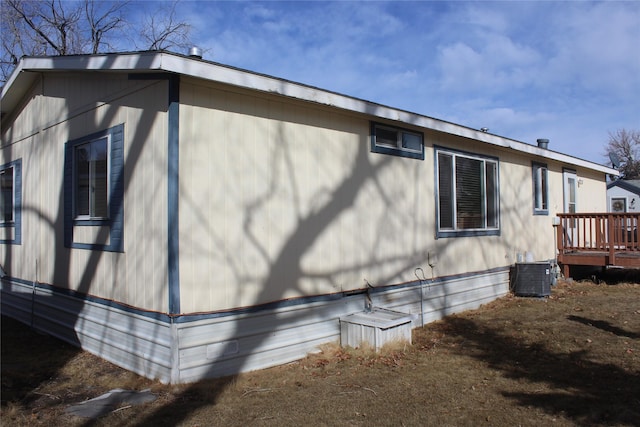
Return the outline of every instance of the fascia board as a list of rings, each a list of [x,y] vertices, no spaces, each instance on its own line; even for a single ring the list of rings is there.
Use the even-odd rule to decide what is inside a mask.
[[[23,61],[20,61],[14,69],[3,87],[1,92],[0,99],[4,99],[6,95],[14,85],[17,78],[22,73]]]
[[[22,69],[26,71],[109,71],[159,70],[162,58],[160,54],[155,52],[143,52],[127,54],[79,55],[48,57],[28,57],[23,59]]]
[[[4,116],[12,111],[26,91],[30,83],[33,79],[30,75],[28,79],[22,71],[22,62],[20,62],[12,72],[2,89],[0,97],[0,114],[4,119]]]

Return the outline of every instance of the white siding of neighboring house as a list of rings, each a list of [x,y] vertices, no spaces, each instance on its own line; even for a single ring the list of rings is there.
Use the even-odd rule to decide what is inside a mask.
[[[626,212],[640,212],[640,196],[633,192],[618,186],[613,186],[607,190],[607,211],[613,212],[612,204],[614,199],[623,199],[626,207]]]

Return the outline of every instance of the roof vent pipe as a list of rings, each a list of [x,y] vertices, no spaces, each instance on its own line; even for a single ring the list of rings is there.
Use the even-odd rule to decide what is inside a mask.
[[[546,149],[548,148],[549,140],[547,139],[537,139],[537,144],[539,148]]]
[[[202,50],[198,47],[194,47],[196,46],[189,48],[189,56],[195,58],[202,59]]]

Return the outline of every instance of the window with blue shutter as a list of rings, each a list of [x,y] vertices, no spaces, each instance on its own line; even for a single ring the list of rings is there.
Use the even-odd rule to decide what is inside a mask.
[[[123,252],[124,192],[124,124],[65,143],[64,180],[65,246],[72,248],[118,252]],[[74,227],[107,227],[109,232],[108,244],[80,242],[74,240]]]

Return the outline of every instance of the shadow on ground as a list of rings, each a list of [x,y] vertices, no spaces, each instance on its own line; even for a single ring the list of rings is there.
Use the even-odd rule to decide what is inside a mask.
[[[2,341],[1,354],[1,366],[2,380],[1,393],[3,406],[8,402],[22,401],[26,406],[40,397],[34,392],[34,386],[44,383],[59,373],[59,369],[82,351],[49,335],[40,333],[9,317],[1,316],[1,337]],[[42,350],[46,348],[46,356]]]
[[[503,391],[503,395],[526,407],[536,407],[548,413],[571,418],[581,425],[640,425],[640,372],[631,373],[613,364],[592,361],[588,351],[556,352],[539,343],[526,343],[519,339],[513,339],[487,326],[465,318],[451,317],[443,322],[448,334],[457,335],[474,348],[473,357],[487,364],[489,368],[500,371],[503,376],[514,380],[541,384],[540,389],[536,392]],[[605,325],[604,331],[614,333],[611,329],[611,325]],[[574,316],[568,320],[583,322]],[[628,336],[627,331],[614,331]]]
[[[640,269],[628,268],[606,268],[587,266],[571,266],[571,275],[574,280],[587,280],[592,281],[597,284],[616,285],[626,283],[640,283]]]

